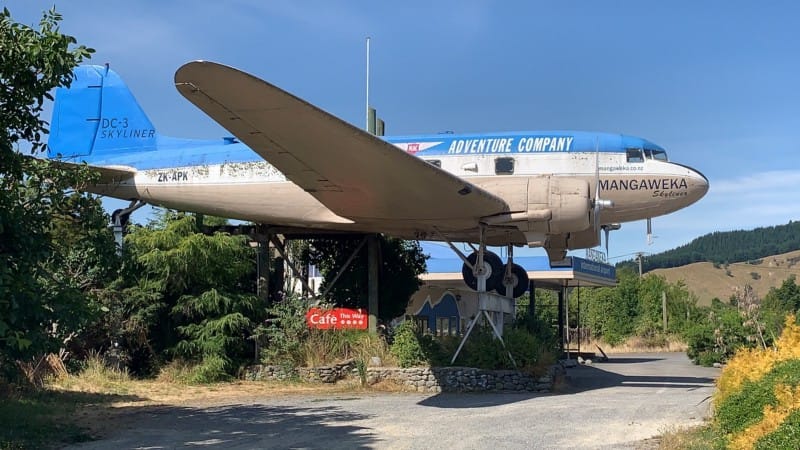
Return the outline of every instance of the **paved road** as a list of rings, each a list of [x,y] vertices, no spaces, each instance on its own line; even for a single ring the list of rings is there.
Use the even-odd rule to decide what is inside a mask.
[[[444,448],[480,449],[493,448],[608,448],[636,448],[642,439],[657,435],[668,426],[699,424],[709,411],[709,397],[719,370],[693,366],[683,354],[614,354],[609,362],[568,369],[568,381],[557,394],[370,394],[250,398],[236,403],[210,407],[174,406],[150,408],[136,415],[127,428],[105,439],[72,447],[81,449],[178,448],[190,447],[243,449],[258,448],[338,448],[421,449]]]

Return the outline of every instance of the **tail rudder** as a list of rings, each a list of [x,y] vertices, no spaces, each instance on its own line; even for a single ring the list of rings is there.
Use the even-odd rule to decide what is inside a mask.
[[[156,148],[157,137],[155,128],[119,75],[106,66],[79,66],[74,71],[74,77],[70,88],[57,88],[50,137],[48,143],[48,157],[87,161],[107,159],[117,154],[151,150]]]

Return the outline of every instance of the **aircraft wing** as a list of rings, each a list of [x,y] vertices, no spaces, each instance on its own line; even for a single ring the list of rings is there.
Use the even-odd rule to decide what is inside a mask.
[[[476,219],[507,211],[508,207],[502,199],[454,175],[440,169],[258,78],[233,68],[212,62],[196,61],[180,66],[175,75],[176,87],[185,97],[283,173],[289,180],[303,188],[336,214],[355,220],[442,221],[441,225],[446,227],[446,220]]]

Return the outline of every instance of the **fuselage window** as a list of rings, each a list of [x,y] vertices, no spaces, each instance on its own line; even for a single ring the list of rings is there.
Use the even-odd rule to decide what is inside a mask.
[[[627,163],[637,163],[644,162],[643,154],[641,149],[631,148],[632,149],[627,149],[626,153],[627,157]]]
[[[496,158],[495,161],[495,173],[499,175],[502,174],[514,174],[514,158]]]
[[[441,160],[424,160],[430,164],[441,168]]]

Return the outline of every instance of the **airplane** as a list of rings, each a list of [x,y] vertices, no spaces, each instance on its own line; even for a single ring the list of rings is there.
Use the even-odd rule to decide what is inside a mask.
[[[179,139],[160,135],[120,76],[107,66],[77,66],[70,88],[57,89],[47,156],[67,164],[86,163],[101,173],[98,183],[85,189],[89,192],[176,209],[243,220],[289,230],[383,233],[402,239],[446,241],[464,261],[463,277],[472,289],[518,295],[527,287],[527,273],[510,259],[505,263],[485,246],[508,246],[510,257],[514,246],[544,247],[553,265],[565,260],[567,250],[596,247],[601,241],[600,232],[618,229],[622,222],[648,219],[676,211],[697,202],[709,189],[708,179],[696,169],[669,160],[665,149],[647,140],[622,134],[573,131],[538,131],[467,134],[415,135],[383,138],[364,131],[267,82],[232,67],[208,61],[191,61],[178,69],[173,80],[179,92],[233,135],[216,140]],[[474,252],[466,257],[452,242],[471,242]]]

